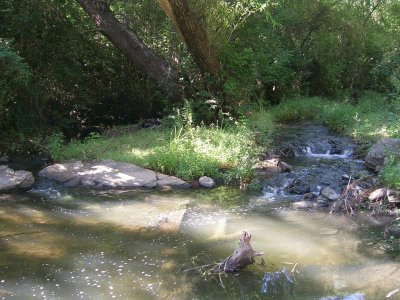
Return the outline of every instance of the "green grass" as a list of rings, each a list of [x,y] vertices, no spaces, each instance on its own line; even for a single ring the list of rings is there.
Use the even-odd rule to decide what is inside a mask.
[[[344,101],[334,101],[322,98],[302,98],[286,101],[274,108],[271,112],[276,122],[286,122],[309,121],[311,120],[324,123],[331,129],[336,132],[350,136],[360,141],[371,143],[383,138],[400,138],[400,115],[397,109],[381,95],[372,93],[366,93],[356,106]],[[382,177],[387,185],[393,187],[400,188],[400,159],[394,159],[382,172]]]
[[[400,190],[400,158],[396,157],[398,158],[393,158],[385,167],[381,174],[384,180],[387,185],[396,189]]]
[[[164,173],[177,176],[185,180],[194,180],[204,175],[219,179],[229,184],[248,184],[257,177],[252,168],[253,162],[265,147],[260,144],[260,140],[265,144],[268,140],[268,135],[272,127],[271,115],[264,111],[253,113],[241,123],[222,128],[215,126],[188,126],[170,129],[157,129],[149,130],[143,129],[134,133],[112,138],[104,138],[100,136],[94,136],[82,142],[72,142],[60,148],[60,139],[56,136],[49,147],[50,153],[53,149],[53,158],[61,162],[74,160],[95,161],[109,159],[122,162],[132,163]]]

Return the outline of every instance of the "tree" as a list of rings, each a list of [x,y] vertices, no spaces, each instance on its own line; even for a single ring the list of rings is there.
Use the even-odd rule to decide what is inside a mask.
[[[75,0],[93,20],[101,33],[107,37],[136,67],[155,81],[163,91],[167,93],[168,97],[171,101],[178,101],[182,100],[182,92],[178,84],[178,71],[160,57],[154,51],[144,44],[133,30],[118,20],[112,12],[107,1],[87,0]]]
[[[208,36],[206,28],[205,19],[201,12],[196,12],[191,9],[187,0],[158,0],[158,2],[172,21],[182,37],[201,72],[216,76],[220,70],[220,63],[216,54],[215,48],[212,44]]]

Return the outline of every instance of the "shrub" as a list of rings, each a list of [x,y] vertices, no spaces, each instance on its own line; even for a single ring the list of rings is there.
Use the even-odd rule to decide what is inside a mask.
[[[53,160],[60,160],[63,156],[63,150],[65,142],[64,140],[65,138],[63,133],[59,132],[55,132],[48,138],[47,145],[47,149]]]

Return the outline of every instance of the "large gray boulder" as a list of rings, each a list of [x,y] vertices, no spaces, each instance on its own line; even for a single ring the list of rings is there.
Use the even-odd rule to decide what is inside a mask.
[[[26,189],[32,186],[34,182],[34,178],[31,172],[22,170],[16,171],[12,170],[12,169],[5,165],[0,165],[0,193],[9,191],[17,189]]]
[[[380,171],[383,167],[388,161],[390,156],[393,155],[400,156],[400,137],[395,139],[383,139],[379,141],[372,146],[365,159],[366,165],[370,168],[376,171]]]
[[[133,164],[125,163],[120,163],[112,161],[101,161],[103,162],[91,163],[74,162],[70,163],[56,164],[47,167],[39,172],[39,176],[62,183],[68,187],[77,187],[81,186],[85,187],[106,188],[138,188],[142,187],[146,188],[161,187],[170,186],[168,187],[188,188],[189,184],[181,179],[163,174],[150,170],[139,167]]]

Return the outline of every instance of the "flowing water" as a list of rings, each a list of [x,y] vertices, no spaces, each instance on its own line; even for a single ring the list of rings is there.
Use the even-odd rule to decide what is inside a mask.
[[[100,191],[68,190],[47,182],[38,182],[28,193],[0,195],[0,299],[317,299],[361,293],[368,299],[400,299],[400,277],[398,240],[383,241],[383,220],[370,217],[367,213],[356,216],[332,215],[325,211],[294,210],[291,205],[298,197],[285,191],[284,183],[297,177],[308,183],[315,193],[324,184],[339,188],[336,177],[345,173],[352,175],[364,171],[362,163],[339,151],[336,157],[328,157],[332,153],[314,151],[311,141],[291,162],[294,166],[293,172],[267,181],[263,193],[246,193],[230,188],[222,187],[211,190],[161,191],[133,191],[124,193]],[[232,253],[243,230],[248,230],[252,235],[252,245],[255,250],[264,252],[263,257],[257,257],[255,263],[237,275],[223,276],[202,276],[195,267],[221,261]],[[279,272],[284,267],[295,280],[289,287],[272,294],[263,293],[265,273]],[[308,174],[318,170],[322,169],[316,179]],[[331,172],[336,175],[325,177],[321,175]],[[310,128],[306,127],[304,131],[315,132]],[[316,131],[323,130],[316,125]]]

